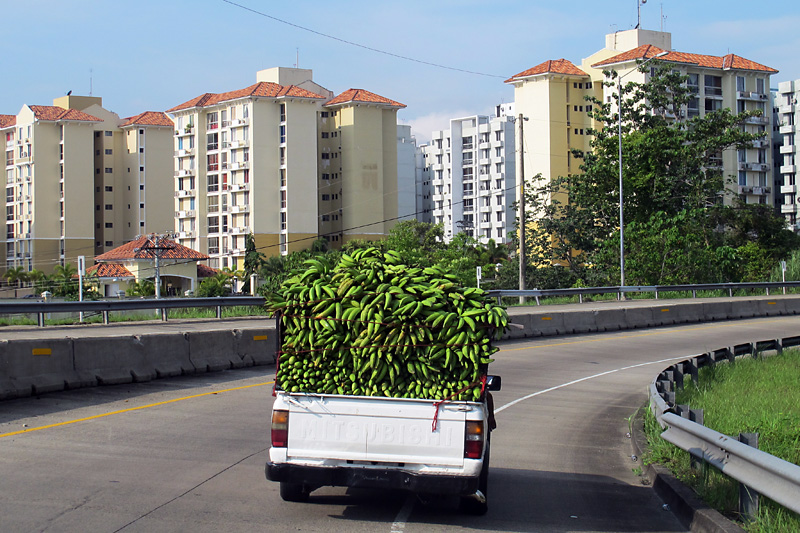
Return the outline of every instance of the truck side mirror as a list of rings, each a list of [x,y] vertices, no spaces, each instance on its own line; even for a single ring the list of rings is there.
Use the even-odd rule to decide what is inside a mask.
[[[493,375],[487,375],[486,384],[486,390],[491,391],[500,391],[502,384],[501,380],[501,376]]]

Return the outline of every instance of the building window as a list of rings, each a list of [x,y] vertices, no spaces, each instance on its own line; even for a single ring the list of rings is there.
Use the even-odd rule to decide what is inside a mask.
[[[105,191],[108,192],[112,192],[113,190],[113,186],[105,186]]]
[[[105,149],[104,151],[105,155],[112,155],[112,149]]]
[[[113,135],[111,131],[105,131],[104,134],[107,137],[111,137]]]
[[[111,210],[113,209],[113,205],[111,204],[105,204],[105,210]]]
[[[211,216],[207,218],[208,224],[208,233],[219,233],[219,216]],[[210,244],[211,239],[209,239]],[[214,252],[217,253],[219,252]]]
[[[108,173],[113,173],[113,169],[109,167],[106,167],[104,171],[105,173],[110,174]]]
[[[105,224],[105,228],[113,228],[113,223],[109,222],[106,222]]]

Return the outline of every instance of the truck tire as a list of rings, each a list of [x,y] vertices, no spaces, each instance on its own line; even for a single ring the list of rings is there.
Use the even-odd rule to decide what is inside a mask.
[[[488,480],[490,456],[490,445],[487,439],[487,448],[484,456],[484,460],[479,479],[479,483],[478,490],[484,495],[484,500],[480,501],[472,496],[461,496],[459,508],[462,513],[477,516],[486,514],[488,510]]]
[[[310,492],[303,484],[280,481],[280,496],[284,501],[295,502],[304,502],[308,501]]]

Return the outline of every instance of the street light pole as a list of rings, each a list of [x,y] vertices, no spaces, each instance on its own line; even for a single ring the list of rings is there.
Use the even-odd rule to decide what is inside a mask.
[[[521,113],[518,115],[519,139],[519,148],[520,156],[519,175],[520,183],[519,192],[520,196],[519,207],[519,216],[520,220],[519,229],[519,290],[522,291],[526,290],[526,279],[525,281],[526,267],[525,234],[525,207],[524,186],[525,182],[524,173],[524,148],[523,125],[525,119]],[[525,297],[520,295],[519,302],[521,305],[525,305]]]
[[[618,155],[619,177],[619,218],[620,240],[620,288],[625,287],[625,267],[624,244],[623,184],[622,138],[622,78],[635,71],[630,71],[622,75],[617,74],[618,104]],[[669,51],[664,51],[648,59],[640,64],[639,68],[652,60],[666,55]],[[623,299],[625,294],[620,293]]]

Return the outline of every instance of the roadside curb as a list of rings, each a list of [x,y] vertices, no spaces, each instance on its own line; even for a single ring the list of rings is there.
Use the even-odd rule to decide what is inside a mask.
[[[656,493],[670,508],[682,525],[694,533],[745,533],[744,529],[709,506],[696,495],[693,490],[682,483],[665,467],[655,464],[646,465],[642,463],[643,475],[647,477]],[[643,427],[643,411],[649,407],[645,404],[635,414],[631,430],[631,444],[634,455],[641,461],[642,453],[647,450],[647,442]]]

